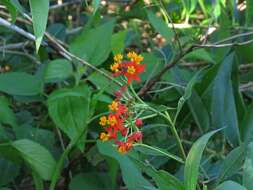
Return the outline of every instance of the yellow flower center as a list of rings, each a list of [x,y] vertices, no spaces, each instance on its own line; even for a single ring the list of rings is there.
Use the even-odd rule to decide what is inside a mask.
[[[103,132],[100,134],[100,139],[103,141],[108,141],[109,139],[109,135]]]
[[[118,109],[118,102],[114,101],[108,106],[111,111],[117,111]]]
[[[119,65],[120,67],[119,63],[114,63],[114,64],[110,66],[110,69],[115,72],[118,72],[119,70]]]
[[[123,58],[123,55],[121,54],[116,54],[114,57],[114,61],[117,63],[121,62]]]
[[[106,126],[107,122],[107,120],[106,116],[102,116],[101,118],[100,116],[100,120],[99,124],[102,126]]]
[[[128,66],[127,68],[127,72],[130,74],[134,74],[136,71],[135,67],[133,66]]]
[[[121,146],[119,147],[118,148],[118,152],[122,154],[125,154],[127,151],[125,146]]]
[[[143,56],[136,54],[138,53],[133,52],[129,52],[128,55],[127,55],[130,60],[136,62],[138,64],[143,61],[144,57],[143,59]]]
[[[108,118],[108,124],[111,125],[115,125],[117,122],[117,120],[115,116],[112,116]]]

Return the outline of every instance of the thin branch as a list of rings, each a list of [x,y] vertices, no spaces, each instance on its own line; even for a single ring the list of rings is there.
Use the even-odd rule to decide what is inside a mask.
[[[29,39],[30,40],[35,41],[35,36],[32,34],[27,32],[21,28],[7,21],[0,17],[0,26],[3,26],[11,30],[16,32]]]
[[[241,92],[248,91],[249,90],[253,90],[253,81],[251,81],[247,83],[239,86],[241,87],[239,88]]]
[[[221,48],[235,46],[241,46],[253,43],[253,39],[250,40],[242,42],[227,43],[225,44],[216,44],[218,45],[214,44],[206,44],[202,45],[198,44],[194,44],[194,47],[197,48]]]
[[[21,42],[19,43],[9,44],[1,46],[0,47],[0,51],[8,50],[17,49],[23,49],[27,44],[28,46],[28,42]]]
[[[139,96],[143,96],[144,95],[154,86],[157,81],[159,81],[164,74],[173,67],[186,55],[192,52],[193,50],[203,48],[221,48],[233,46],[241,46],[253,43],[253,40],[249,40],[244,42],[238,42],[223,44],[218,44],[229,40],[238,38],[244,36],[248,36],[253,34],[253,32],[248,32],[246,33],[238,34],[220,41],[213,44],[206,44],[202,45],[198,44],[194,44],[188,48],[181,54],[177,55],[175,59],[170,63],[165,66],[159,73],[148,81],[141,89],[138,93]]]
[[[85,65],[93,70],[98,72],[99,73],[112,81],[116,84],[120,86],[122,86],[122,84],[110,75],[103,71],[97,68],[88,62],[73,54],[66,50],[59,41],[49,34],[50,33],[45,32],[45,35],[49,41],[51,46],[61,55],[70,61],[78,60],[81,64]],[[22,35],[30,40],[35,41],[35,36],[29,33],[17,26],[7,21],[0,17],[0,27],[1,25]],[[31,23],[32,19],[27,14],[23,14],[24,17],[27,18]],[[43,41],[42,44],[43,45],[49,45]]]
[[[1,50],[0,48],[0,52],[3,52],[3,54],[12,54],[24,56],[26,57],[35,63],[39,65],[40,64],[41,64],[39,60],[38,60],[34,57],[26,53],[18,51],[10,50]]]
[[[176,65],[184,56],[193,51],[194,47],[195,46],[191,46],[188,48],[180,54],[176,56],[176,57],[172,62],[168,64],[156,75],[147,82],[146,85],[144,85],[138,93],[139,96],[141,96],[145,95],[147,91],[148,91],[154,86],[156,82],[160,80],[163,75],[170,69]]]

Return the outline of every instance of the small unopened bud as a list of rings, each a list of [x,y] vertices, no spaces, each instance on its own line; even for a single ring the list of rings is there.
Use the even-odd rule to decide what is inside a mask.
[[[143,125],[143,121],[140,119],[136,119],[135,123],[137,127],[138,126],[142,126]]]

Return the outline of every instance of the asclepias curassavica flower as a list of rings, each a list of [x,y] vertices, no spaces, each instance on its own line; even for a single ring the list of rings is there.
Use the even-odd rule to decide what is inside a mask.
[[[144,57],[134,52],[129,52],[127,55],[128,60],[124,60],[123,54],[118,54],[114,56],[114,63],[110,67],[114,77],[120,77],[124,80],[124,84],[119,90],[115,90],[114,93],[116,98],[108,105],[109,113],[108,115],[100,117],[99,125],[103,127],[103,132],[99,134],[102,141],[107,141],[112,140],[117,147],[118,152],[125,154],[133,148],[134,143],[142,141],[142,133],[140,128],[143,124],[143,121],[137,117],[138,113],[134,106],[135,102],[133,98],[129,92],[129,89],[134,81],[141,82],[140,76],[145,70],[145,65],[141,63]]]

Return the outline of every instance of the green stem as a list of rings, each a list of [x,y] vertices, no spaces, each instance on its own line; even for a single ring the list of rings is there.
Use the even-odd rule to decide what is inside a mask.
[[[61,173],[62,168],[65,160],[68,156],[68,155],[72,149],[78,142],[82,136],[83,136],[84,132],[81,132],[79,136],[78,136],[70,142],[64,151],[56,165],[56,167],[53,174],[51,179],[51,183],[49,189],[50,190],[55,190],[55,187],[59,177]]]
[[[186,154],[184,150],[182,142],[178,134],[175,126],[172,120],[171,119],[171,118],[167,111],[165,111],[166,118],[165,116],[165,118],[169,121],[170,125],[170,126],[172,133],[176,139],[178,145],[180,149],[182,155],[185,161],[186,159]]]
[[[162,154],[170,158],[171,159],[173,159],[183,164],[184,164],[184,163],[183,159],[177,156],[163,151],[157,148],[150,146],[146,144],[135,143],[134,146],[141,146],[147,148],[151,150],[153,150]]]
[[[137,94],[133,88],[131,84],[130,87],[130,88],[132,92],[136,98],[138,100],[143,104],[147,106],[148,109],[156,113],[164,118],[168,121],[170,125],[169,124],[172,133],[174,137],[175,137],[179,148],[184,159],[185,161],[186,159],[186,154],[183,147],[182,143],[178,134],[175,126],[172,120],[171,119],[171,118],[167,111],[165,111],[165,114],[164,114],[153,108],[143,101]]]

